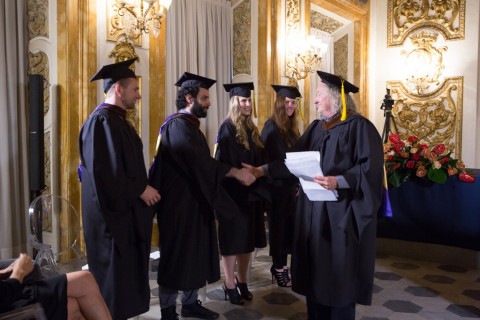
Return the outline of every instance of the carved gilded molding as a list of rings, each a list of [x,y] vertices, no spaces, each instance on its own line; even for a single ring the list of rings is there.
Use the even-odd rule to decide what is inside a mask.
[[[44,170],[45,188],[43,192],[43,193],[47,194],[51,194],[52,192],[52,177],[51,154],[52,146],[51,137],[51,133],[49,130],[48,132],[44,132]]]
[[[107,20],[106,37],[108,41],[116,42],[121,38],[126,36],[126,32],[124,22],[123,24],[123,19],[119,16],[118,11],[119,7],[115,0],[107,0],[106,3]],[[142,38],[141,36],[135,39],[131,39],[134,46],[142,47]]]
[[[30,40],[38,36],[49,37],[48,20],[48,0],[27,0],[28,34]]]
[[[50,102],[50,86],[49,65],[49,61],[48,57],[45,52],[40,51],[35,53],[29,52],[28,58],[29,62],[29,74],[39,74],[43,75],[44,79],[44,115],[48,114]]]
[[[334,66],[335,74],[341,76],[345,79],[348,79],[348,51],[349,53],[348,46],[348,33],[334,43]]]
[[[301,30],[300,17],[301,19],[300,8],[300,0],[286,0],[286,30],[287,38],[296,32],[298,32]]]
[[[446,40],[453,40],[464,39],[465,35],[465,0],[388,0],[387,17],[388,27],[387,44],[389,47],[402,45],[409,34],[418,29],[434,29],[443,35]]]
[[[445,79],[441,86],[435,91],[427,95],[419,95],[413,94],[407,90],[401,81],[391,81],[387,82],[387,86],[391,88],[391,93],[395,101],[392,111],[398,129],[398,133],[404,138],[412,134],[431,144],[444,143],[448,149],[453,150],[454,155],[458,157],[461,156],[462,146],[463,101],[463,77],[451,77]]]
[[[233,10],[233,43],[235,44],[233,47],[233,75],[244,74],[251,74],[251,0],[245,0]]]
[[[310,14],[310,25],[311,27],[328,33],[331,34],[336,31],[344,25],[343,23],[325,15],[319,12],[312,10]]]

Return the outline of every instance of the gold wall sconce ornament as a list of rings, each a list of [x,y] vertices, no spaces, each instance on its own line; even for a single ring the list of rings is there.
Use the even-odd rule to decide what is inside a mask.
[[[287,54],[286,69],[286,74],[289,79],[288,85],[298,87],[298,81],[306,78],[309,73],[314,73],[317,69],[319,71],[322,60],[322,55],[327,51],[327,45],[322,40],[310,35],[299,41],[299,37],[292,37],[292,41],[288,41],[286,45],[290,45],[292,49],[289,50]]]
[[[123,22],[127,36],[133,39],[138,39],[143,34],[152,34],[155,38],[159,35],[162,23],[161,19],[162,19],[169,8],[172,0],[116,0],[113,5],[116,12]]]
[[[420,32],[410,37],[411,41],[415,48],[410,51],[403,50],[401,53],[405,58],[405,81],[407,89],[417,95],[424,95],[434,91],[440,86],[442,71],[444,69],[443,60],[443,53],[447,51],[447,46],[437,48],[434,45],[437,39],[438,34],[424,32]]]

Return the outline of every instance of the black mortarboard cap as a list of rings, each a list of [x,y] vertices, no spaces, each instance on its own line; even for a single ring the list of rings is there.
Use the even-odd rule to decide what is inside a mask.
[[[277,85],[272,85],[273,88],[277,94],[277,95],[287,97],[291,99],[300,98],[302,97],[297,87],[293,86]]]
[[[242,83],[239,83],[223,84],[225,91],[229,92],[230,96],[231,97],[235,96],[248,97],[246,98],[251,97],[251,90],[254,90],[254,83],[252,82],[246,82]]]
[[[187,72],[185,72],[175,84],[175,86],[182,87],[198,86],[205,89],[209,89],[216,81],[208,78],[197,75]]]
[[[341,77],[336,75],[321,71],[317,71],[317,73],[323,82],[331,87],[333,87],[338,88],[339,92],[341,90],[342,82],[343,79],[344,91],[346,93],[357,93],[359,90],[359,88],[349,82]]]
[[[106,93],[112,85],[121,79],[128,78],[137,78],[133,70],[129,68],[139,57],[136,57],[131,59],[119,62],[112,64],[102,66],[102,68],[89,80],[92,81],[102,79],[104,80],[104,92]]]

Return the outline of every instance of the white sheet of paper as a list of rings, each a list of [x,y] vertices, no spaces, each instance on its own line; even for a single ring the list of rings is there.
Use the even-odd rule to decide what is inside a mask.
[[[317,183],[313,182],[313,178],[316,176],[324,176],[320,166],[320,153],[317,151],[309,151],[305,152],[298,152],[286,153],[286,158],[285,163],[290,172],[299,178],[302,188],[310,201],[337,201],[338,193],[334,190],[328,190],[324,188]]]

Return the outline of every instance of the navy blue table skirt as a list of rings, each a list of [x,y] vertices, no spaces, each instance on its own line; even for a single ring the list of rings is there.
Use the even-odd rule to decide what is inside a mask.
[[[456,177],[449,177],[445,184],[426,183],[414,181],[409,181],[398,187],[390,188],[388,192],[394,217],[380,218],[378,222],[377,237],[382,238],[388,238],[453,246],[480,251],[480,170],[474,170],[475,178],[475,183],[466,183],[461,181]]]

